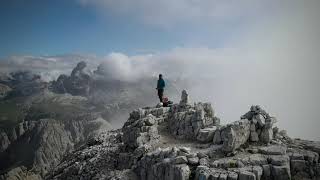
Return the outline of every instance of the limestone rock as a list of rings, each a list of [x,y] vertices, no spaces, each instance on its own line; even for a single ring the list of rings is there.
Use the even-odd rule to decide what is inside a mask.
[[[188,160],[185,156],[179,156],[175,158],[175,163],[178,164],[185,164],[189,161]]]
[[[289,180],[291,179],[290,168],[289,166],[272,166],[272,175],[274,180]]]
[[[221,132],[219,129],[215,131],[213,139],[213,144],[221,144],[222,141],[221,136]]]
[[[60,75],[57,80],[52,83],[52,91],[56,92],[57,93],[69,93],[73,95],[78,95],[89,96],[90,88],[90,84],[92,80],[92,79],[89,74],[87,74],[84,70],[87,66],[86,62],[82,61],[77,64],[77,65],[72,71],[70,76],[64,75]]]
[[[197,140],[204,143],[211,142],[213,141],[213,138],[216,128],[214,125],[213,127],[209,127],[202,129],[201,128],[197,136]]]
[[[183,165],[179,165],[175,166],[174,171],[175,169],[173,179],[171,180],[188,180],[191,173],[190,169],[188,165],[182,164]]]
[[[10,87],[4,84],[1,84],[0,82],[0,100],[4,98],[8,95],[9,95],[9,94],[12,90]]]
[[[124,142],[128,147],[135,148],[142,146],[147,143],[154,144],[156,144],[159,140],[159,136],[155,118],[152,114],[146,115],[145,116],[144,111],[143,109],[139,109],[137,110],[132,112],[129,119],[124,125],[122,129],[123,133],[123,140]]]
[[[10,145],[10,141],[6,133],[5,132],[1,132],[0,135],[0,144],[1,142],[0,147],[0,153],[6,150],[9,145]]]
[[[262,178],[268,180],[266,179],[271,179],[271,165],[267,164],[263,165],[262,164],[263,171]]]
[[[282,155],[286,154],[286,147],[278,145],[270,145],[272,146],[268,146],[259,148],[259,152],[263,154],[270,155]]]
[[[36,174],[32,172],[30,172],[24,167],[17,167],[15,168],[14,168],[8,172],[1,176],[0,175],[0,179],[7,180],[22,180],[20,179],[27,180],[40,180],[42,179],[41,176]]]
[[[230,180],[238,180],[238,174],[235,172],[229,172],[228,177],[227,179]]]
[[[183,90],[181,96],[180,104],[181,106],[185,106],[189,104],[189,96],[186,90]]]
[[[243,144],[246,143],[250,136],[250,123],[248,120],[244,119],[244,120],[237,121],[231,124],[230,124],[225,127],[221,129],[221,137],[223,144],[223,150],[227,152],[231,152],[238,148]]]
[[[188,158],[188,163],[191,165],[195,165],[199,164],[199,158],[197,157],[190,157],[192,158]]]
[[[260,136],[260,140],[265,143],[270,143],[273,138],[273,130],[270,128],[263,128],[263,129]]]
[[[263,170],[261,166],[254,166],[252,169],[253,173],[255,174],[256,180],[260,180],[262,176],[263,172]]]
[[[182,107],[176,104],[170,107],[169,111],[162,108],[143,108],[133,111],[122,129],[112,136],[103,137],[97,142],[76,152],[61,163],[49,179],[64,179],[68,178],[81,179],[112,179],[120,178],[148,180],[154,179],[159,180],[177,180],[202,179],[230,180],[291,179],[301,179],[306,178],[315,179],[320,176],[319,157],[318,153],[303,149],[302,143],[294,144],[283,141],[281,145],[268,145],[259,139],[252,144],[252,134],[258,135],[264,126],[259,125],[259,119],[271,119],[260,107],[254,107],[249,111],[253,114],[251,120],[243,119],[221,127],[213,128],[213,112],[208,104],[199,103]],[[196,139],[205,139],[209,136],[210,142],[222,143],[222,145],[204,144]],[[193,138],[188,138],[187,132],[189,132]],[[131,178],[130,172],[137,177]],[[198,128],[198,132],[193,131]],[[161,121],[158,119],[166,119]],[[184,139],[176,138],[183,137]]]
[[[253,142],[258,142],[259,140],[259,136],[257,132],[251,132],[250,135],[250,140]]]
[[[289,156],[285,155],[271,155],[269,158],[270,164],[277,166],[282,166],[287,165],[288,167],[290,159]]]
[[[254,173],[246,171],[241,171],[239,174],[239,180],[256,180],[256,177]]]
[[[169,113],[168,118],[169,129],[171,134],[180,139],[196,139],[200,130],[211,126],[212,127],[215,122],[214,121],[214,114],[211,105],[208,103],[198,103],[196,104],[183,107],[175,105],[172,106]],[[210,139],[212,134],[212,131],[209,131],[208,135]],[[198,137],[203,140],[203,134]]]

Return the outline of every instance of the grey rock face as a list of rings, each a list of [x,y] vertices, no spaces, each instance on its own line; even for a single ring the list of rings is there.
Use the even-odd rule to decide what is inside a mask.
[[[2,84],[6,85],[11,88],[10,92],[6,96],[7,98],[14,97],[25,97],[29,96],[34,95],[41,92],[46,89],[47,89],[47,83],[42,81],[40,75],[34,74],[32,72],[28,71],[16,71],[18,72],[14,72],[10,73],[10,77],[5,81],[0,82]]]
[[[289,166],[272,166],[272,175],[274,180],[289,180],[291,179],[290,168]]]
[[[239,180],[256,180],[256,177],[254,173],[246,171],[241,171],[239,174]]]
[[[104,132],[97,137],[91,140],[91,143],[81,147],[80,149],[71,154],[62,161],[54,170],[47,174],[46,179],[107,179],[116,178],[123,179],[121,178],[131,177],[128,179],[137,179],[135,174],[124,170],[120,172],[116,171],[116,167],[120,167],[119,164],[125,164],[129,165],[131,161],[130,155],[129,158],[124,158],[127,156],[122,152],[121,143],[121,133],[118,129],[118,131],[112,131]]]
[[[271,117],[258,106],[253,106],[246,116],[250,117],[252,115],[251,119],[245,119],[217,128],[211,124],[210,108],[203,104],[187,105],[183,107],[176,103],[170,109],[158,108],[144,108],[133,111],[122,129],[114,132],[110,135],[103,137],[97,142],[75,152],[58,166],[48,179],[62,179],[68,177],[76,179],[117,179],[168,180],[189,180],[193,179],[206,180],[212,179],[219,180],[268,180],[301,179],[316,179],[320,177],[319,154],[310,150],[304,149],[301,144],[274,136],[268,144],[260,139],[262,128],[272,129],[270,125],[265,126]],[[185,124],[193,119],[199,120],[205,125],[199,129],[196,137],[193,133],[192,138],[186,135]],[[185,139],[181,139],[182,145],[177,138],[177,130]],[[254,133],[259,134],[257,141],[253,141],[252,137]],[[212,144],[202,144],[208,140]],[[213,142],[223,143],[215,146]],[[260,113],[258,118],[256,112]],[[150,128],[155,128],[150,132]]]
[[[94,135],[104,128],[111,128],[106,120],[101,119],[99,115],[94,112],[89,112],[81,109],[86,98],[67,95],[59,95],[48,92],[36,96],[32,96],[32,108],[30,108],[23,122],[19,123],[14,127],[5,132],[0,133],[0,140],[1,148],[0,159],[1,163],[0,167],[1,171],[8,172],[7,168],[12,166],[12,164],[19,164],[19,166],[25,166],[27,170],[33,169],[31,171],[43,177],[48,172],[59,163],[64,155],[72,150],[79,143],[85,142],[90,136]],[[71,111],[68,113],[65,112],[64,108]],[[76,105],[77,112],[73,109]]]
[[[188,161],[186,157],[184,156],[180,156],[176,157],[174,161],[176,165],[177,164],[184,164],[188,163]]]
[[[248,120],[244,119],[244,120],[237,121],[233,123],[228,125],[225,127],[221,128],[221,139],[223,143],[223,150],[227,152],[231,152],[238,148],[243,144],[247,142],[250,136],[250,123]]]
[[[186,163],[188,162],[186,157],[184,156],[177,156],[176,158],[176,154],[178,153],[176,149],[171,149],[167,148],[169,149],[159,149],[153,152],[149,153],[138,162],[138,166],[136,169],[141,179],[164,179],[175,180],[175,179],[182,180],[188,180],[191,173],[189,166]]]
[[[12,90],[10,87],[4,84],[1,84],[0,82],[0,99],[2,99],[6,97]]]
[[[157,108],[152,110],[148,109],[139,109],[132,112],[129,119],[124,125],[122,129],[123,133],[123,141],[128,147],[132,148],[136,148],[148,143],[149,144],[156,144],[159,140],[160,136],[159,136],[157,127],[158,123],[164,121],[164,117],[167,113],[169,109],[164,107],[160,107],[162,108]],[[156,119],[156,116],[161,117]]]
[[[286,149],[288,149],[284,146],[278,145],[270,145],[272,146],[263,147],[259,148],[259,152],[263,154],[270,155],[282,155],[286,154]]]
[[[215,135],[216,128],[214,125],[213,127],[209,127],[205,128],[199,130],[197,137],[197,139],[198,141],[206,143],[211,142],[213,141],[214,133]]]
[[[213,144],[221,144],[222,140],[221,137],[221,133],[220,129],[219,129],[215,131],[213,139]]]
[[[77,64],[77,65],[72,71],[71,75],[70,76],[64,75],[60,75],[57,80],[52,83],[52,90],[57,93],[69,93],[73,95],[79,95],[88,96],[90,91],[90,87],[91,77],[83,70],[87,67],[86,62],[82,61]]]
[[[171,134],[172,134],[178,138],[185,139],[195,139],[198,137],[200,141],[206,141],[208,142],[212,140],[213,136],[213,131],[212,126],[218,125],[216,121],[215,121],[213,109],[209,103],[199,103],[194,105],[186,106],[175,105],[171,107],[171,111],[168,118],[168,121]],[[211,126],[211,129],[205,129],[205,128]],[[202,131],[200,135],[198,136],[200,131]],[[206,130],[200,130],[204,129]]]
[[[0,152],[2,152],[7,149],[10,144],[10,141],[6,133],[5,132],[1,132],[0,135]]]
[[[17,167],[15,168],[14,168],[8,172],[2,175],[0,175],[0,179],[3,180],[23,180],[40,180],[42,179],[40,175],[35,174],[32,172],[28,172],[25,167]]]
[[[250,135],[250,141],[254,142],[258,142],[259,140],[259,136],[257,132],[251,132]]]
[[[270,128],[263,128],[262,132],[261,133],[260,138],[262,142],[267,143],[271,142],[271,141],[273,138],[273,130]]]
[[[264,110],[259,106],[252,106],[249,112],[248,112],[242,116],[241,115],[241,119],[247,119],[251,122],[250,129],[250,140],[253,142],[261,142],[267,144],[271,142],[273,138],[273,125],[276,121],[274,117],[272,117]]]
[[[189,104],[189,96],[186,90],[183,90],[181,96],[180,104],[181,106],[185,106]]]
[[[190,157],[192,158],[188,158],[188,163],[191,165],[195,165],[199,164],[199,158],[197,157]]]

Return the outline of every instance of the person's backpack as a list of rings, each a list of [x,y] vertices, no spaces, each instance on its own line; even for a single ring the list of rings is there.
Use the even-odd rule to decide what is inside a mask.
[[[163,107],[167,107],[173,104],[173,102],[171,101],[169,101],[168,97],[163,97],[162,101],[163,103]]]

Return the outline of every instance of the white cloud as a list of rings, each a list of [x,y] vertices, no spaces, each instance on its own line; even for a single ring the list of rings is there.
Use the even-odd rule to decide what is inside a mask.
[[[84,55],[62,55],[60,56],[13,56],[1,59],[0,60],[0,72],[7,74],[14,71],[29,71],[40,75],[44,81],[51,81],[56,79],[61,74],[70,74],[72,70],[76,65],[79,61],[86,61],[88,67],[92,69],[96,67],[98,63],[98,59],[94,56]]]

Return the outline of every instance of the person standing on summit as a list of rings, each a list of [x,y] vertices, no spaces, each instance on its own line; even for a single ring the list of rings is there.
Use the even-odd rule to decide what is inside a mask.
[[[157,87],[156,89],[158,90],[158,94],[160,102],[162,103],[163,101],[163,96],[165,84],[165,82],[162,77],[162,74],[159,74],[159,78],[157,82]]]

